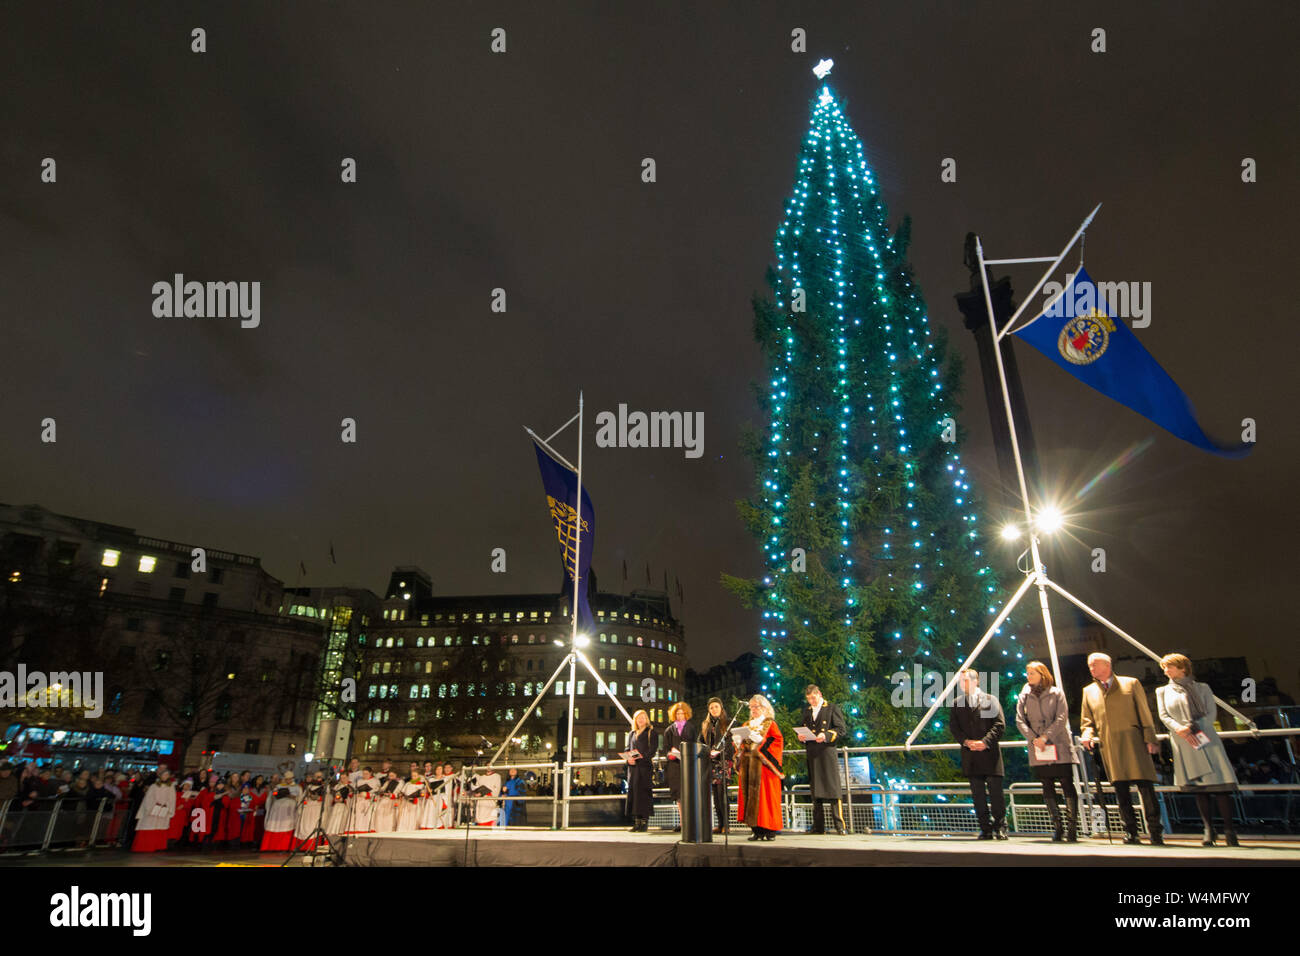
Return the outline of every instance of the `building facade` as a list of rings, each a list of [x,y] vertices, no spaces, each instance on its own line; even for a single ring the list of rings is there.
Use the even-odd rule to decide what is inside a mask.
[[[309,743],[325,629],[322,621],[280,615],[283,584],[264,570],[256,557],[138,534],[131,528],[57,514],[40,507],[0,505],[0,569],[3,573],[1,668],[102,674],[102,713],[92,717],[65,702],[16,707],[3,713],[7,753],[25,751],[72,766],[132,769],[162,762],[180,768],[200,765],[216,750],[297,760]]]
[[[529,723],[511,740],[510,759],[548,762],[562,752],[567,722],[569,667],[556,671],[566,659],[572,633],[569,606],[559,594],[435,596],[423,571],[399,567],[393,573],[365,666],[354,750],[366,762],[390,759],[397,763],[444,759],[472,759],[493,753],[539,695],[546,690]],[[575,680],[573,759],[618,761],[617,753],[626,747],[627,718],[599,686],[603,681],[629,714],[644,708],[656,724],[663,725],[670,704],[681,699],[684,689],[684,632],[663,592],[634,591],[629,596],[592,591],[588,597],[596,623],[583,650],[596,674],[579,665]]]

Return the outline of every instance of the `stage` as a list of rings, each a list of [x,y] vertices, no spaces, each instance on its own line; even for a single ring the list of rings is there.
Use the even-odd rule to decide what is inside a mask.
[[[1071,866],[1294,866],[1300,863],[1300,842],[1281,840],[1251,840],[1239,848],[1200,846],[1199,839],[1176,839],[1162,847],[1109,844],[1104,840],[1082,839],[1076,844],[1054,844],[1045,837],[1014,837],[1007,841],[978,841],[970,837],[907,835],[818,836],[786,833],[769,842],[748,842],[749,832],[741,829],[726,845],[719,836],[707,844],[683,844],[673,832],[636,834],[623,830],[554,831],[522,829],[473,828],[466,830],[355,835],[347,838],[346,861],[348,866],[613,866],[636,867],[667,866]]]

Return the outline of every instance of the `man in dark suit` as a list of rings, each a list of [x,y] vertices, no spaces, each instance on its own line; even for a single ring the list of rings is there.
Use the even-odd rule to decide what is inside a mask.
[[[847,735],[847,726],[842,711],[835,704],[825,701],[817,685],[809,685],[805,690],[806,705],[802,712],[801,725],[810,731],[811,735],[800,734],[800,739],[805,745],[811,795],[813,800],[813,825],[810,833],[825,834],[824,807],[830,804],[836,834],[846,833],[841,804],[841,781],[838,742]]]
[[[1008,839],[1004,828],[1005,804],[1002,783],[1004,771],[999,742],[1005,731],[1005,721],[1001,705],[995,697],[979,689],[977,672],[967,668],[960,675],[961,694],[952,709],[951,734],[961,746],[962,771],[968,778],[982,840]],[[990,797],[993,811],[990,817]]]

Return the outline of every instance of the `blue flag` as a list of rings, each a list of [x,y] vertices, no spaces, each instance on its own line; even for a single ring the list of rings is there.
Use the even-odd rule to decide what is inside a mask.
[[[1013,333],[1087,385],[1144,416],[1172,434],[1204,450],[1229,458],[1243,458],[1253,447],[1249,442],[1233,447],[1221,446],[1203,433],[1189,399],[1139,341],[1127,324],[1115,318],[1112,310],[1086,272],[1082,268],[1066,289],[1039,317]]]
[[[594,510],[586,489],[582,490],[580,543],[578,537],[576,502],[578,481],[576,472],[566,465],[560,462],[534,441],[537,457],[548,505],[555,527],[567,576],[565,592],[571,607],[575,572],[575,557],[578,557],[576,575],[578,582],[578,625],[580,631],[589,631],[595,624],[587,599],[587,582],[594,540]]]

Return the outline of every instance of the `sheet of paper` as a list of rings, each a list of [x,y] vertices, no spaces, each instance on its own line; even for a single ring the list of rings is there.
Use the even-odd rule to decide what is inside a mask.
[[[1054,744],[1049,743],[1042,747],[1034,746],[1036,760],[1037,759],[1044,762],[1053,763],[1057,761],[1057,749]]]

